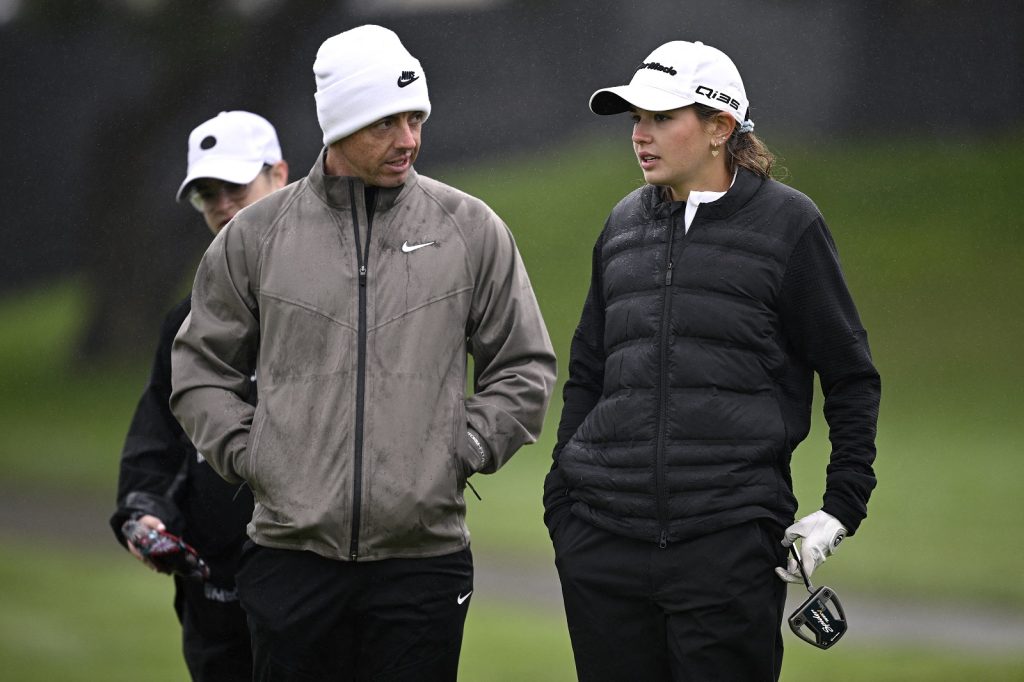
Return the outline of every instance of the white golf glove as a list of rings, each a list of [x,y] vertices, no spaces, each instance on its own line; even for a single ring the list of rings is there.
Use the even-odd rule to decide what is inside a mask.
[[[786,529],[782,545],[788,548],[798,539],[802,539],[799,548],[799,553],[804,572],[809,580],[814,570],[824,562],[827,557],[834,553],[847,534],[847,530],[838,519],[823,510],[819,510],[801,519]],[[786,568],[778,567],[775,570],[779,578],[787,582],[800,583],[804,582],[796,561],[791,555]]]

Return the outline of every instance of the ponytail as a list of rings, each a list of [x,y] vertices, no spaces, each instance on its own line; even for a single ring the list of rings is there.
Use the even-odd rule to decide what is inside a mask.
[[[770,177],[775,163],[775,156],[768,148],[765,143],[752,132],[740,132],[740,126],[736,125],[724,148],[728,153],[726,158],[727,168],[730,173],[734,173],[737,167],[742,167],[762,177]],[[704,122],[708,122],[723,112],[705,105],[697,103],[693,106],[698,117]]]

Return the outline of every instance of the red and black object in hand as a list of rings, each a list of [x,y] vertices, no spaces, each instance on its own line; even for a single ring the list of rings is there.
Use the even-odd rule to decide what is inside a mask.
[[[127,520],[122,527],[123,535],[156,570],[162,573],[175,574],[189,579],[204,580],[209,579],[209,567],[193,548],[176,535],[150,527],[136,520]]]

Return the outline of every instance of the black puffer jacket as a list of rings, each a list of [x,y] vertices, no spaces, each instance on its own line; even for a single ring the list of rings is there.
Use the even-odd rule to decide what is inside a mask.
[[[820,375],[833,448],[823,506],[853,533],[866,514],[866,502],[876,482],[872,468],[880,386],[861,323],[843,278],[833,241],[817,208],[800,192],[741,169],[726,196],[699,208],[689,231],[684,233],[684,202],[663,202],[660,188],[648,185],[631,193],[614,208],[594,250],[591,288],[573,341],[554,464],[545,486],[547,511],[571,502],[573,513],[610,532],[661,543],[684,540],[760,517],[791,524],[796,507],[790,473],[791,453],[809,432],[814,371]]]
[[[117,493],[117,508],[109,522],[120,544],[126,544],[120,527],[127,518],[149,513],[162,520],[170,532],[181,535],[211,566],[211,583],[224,588],[233,587],[238,558],[246,538],[246,526],[252,515],[254,503],[250,489],[227,483],[200,457],[169,409],[168,402],[171,391],[171,345],[175,335],[192,308],[188,297],[167,314],[162,326],[160,338],[149,381],[137,405],[122,452]],[[249,400],[255,403],[255,384]]]

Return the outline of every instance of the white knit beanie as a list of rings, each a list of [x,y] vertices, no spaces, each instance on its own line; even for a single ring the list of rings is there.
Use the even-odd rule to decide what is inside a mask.
[[[409,111],[423,112],[426,118],[431,110],[425,76],[420,62],[409,53],[393,31],[376,25],[364,25],[341,33],[326,40],[320,47],[313,67],[317,86],[315,95],[318,119],[322,130],[324,144],[329,145],[386,116]]]

